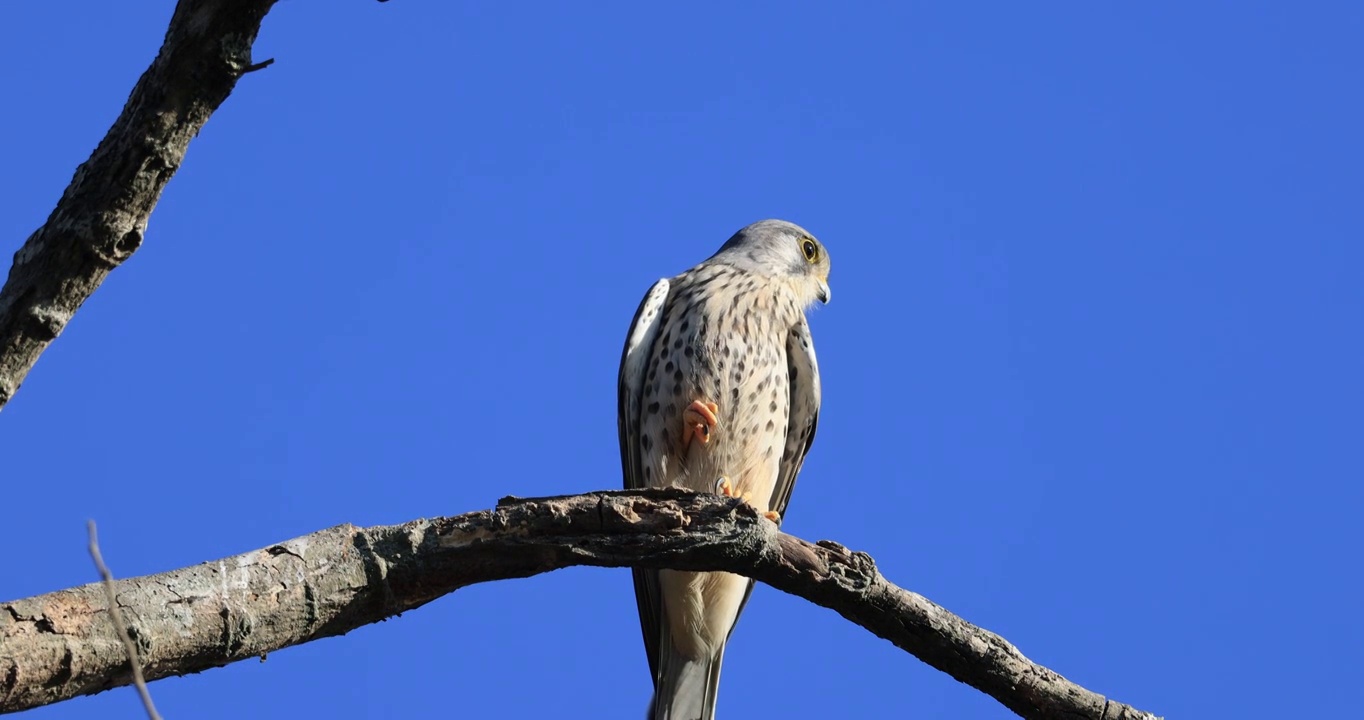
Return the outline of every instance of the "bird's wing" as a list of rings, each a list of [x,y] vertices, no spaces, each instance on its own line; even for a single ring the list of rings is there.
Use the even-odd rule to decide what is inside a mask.
[[[799,323],[792,328],[787,339],[788,386],[790,395],[789,412],[785,445],[769,507],[784,518],[795,481],[814,438],[821,401],[821,386],[816,356],[807,321],[802,314]],[[739,607],[740,615],[753,591],[754,581],[750,579]]]
[[[641,402],[648,365],[661,324],[671,285],[666,278],[655,283],[645,295],[634,316],[626,340],[621,359],[618,388],[618,429],[625,489],[636,489],[646,487],[641,461],[640,420]],[[661,628],[661,604],[657,571],[633,570],[634,582],[639,616],[652,680],[656,680],[660,654]]]
[[[821,386],[817,360],[808,324],[803,315],[799,323],[793,327],[787,338],[787,355],[790,404],[785,446],[769,508],[784,517],[798,474],[814,438],[821,401]]]

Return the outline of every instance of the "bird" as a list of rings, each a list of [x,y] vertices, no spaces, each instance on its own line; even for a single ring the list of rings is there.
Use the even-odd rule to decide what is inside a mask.
[[[618,425],[624,484],[628,489],[672,487],[742,498],[770,520],[781,523],[797,476],[813,441],[821,403],[820,373],[805,311],[830,299],[828,252],[814,236],[794,223],[772,219],[749,224],[730,237],[710,258],[674,277],[657,280],[644,296],[632,320],[621,356],[618,389]],[[633,577],[640,624],[654,688],[647,720],[714,720],[720,670],[726,644],[753,587],[753,581],[731,573],[633,569]]]

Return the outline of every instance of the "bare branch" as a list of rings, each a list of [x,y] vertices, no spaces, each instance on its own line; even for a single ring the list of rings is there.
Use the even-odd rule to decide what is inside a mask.
[[[121,613],[117,600],[117,595],[113,576],[104,561],[100,550],[95,522],[91,519],[87,524],[89,541],[88,550],[102,579],[102,586],[105,591],[106,605],[110,619],[124,647],[131,668],[132,678],[145,710],[151,720],[162,720],[155,707],[141,670],[141,663],[137,647],[130,635]]]
[[[150,215],[169,179],[178,170],[189,144],[228,95],[241,75],[267,66],[269,61],[253,65],[250,52],[263,19],[276,0],[179,0],[158,56],[137,82],[122,112],[92,154],[79,168],[45,224],[32,234],[17,252],[0,296],[0,410],[11,399],[36,361],[108,275],[140,247]]]
[[[811,543],[783,533],[740,500],[673,490],[605,492],[539,499],[506,498],[493,510],[365,529],[345,524],[241,555],[152,576],[117,581],[118,596],[142,645],[146,676],[151,679],[196,672],[320,638],[338,635],[417,607],[469,584],[524,577],[571,566],[636,567],[728,571],[746,575],[834,611],[961,681],[986,692],[1024,718],[1135,720],[1154,716],[1096,694],[1029,660],[1003,638],[970,624],[919,595],[886,582],[870,557],[830,542]],[[0,605],[0,712],[15,711],[127,684],[126,655],[104,616],[110,604],[96,584]]]

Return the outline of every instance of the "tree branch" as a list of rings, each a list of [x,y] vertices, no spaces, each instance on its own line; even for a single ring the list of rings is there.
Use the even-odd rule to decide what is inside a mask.
[[[80,166],[49,218],[17,251],[5,285],[0,290],[0,410],[11,399],[36,361],[108,275],[140,247],[150,215],[163,190],[180,165],[190,142],[229,94],[242,74],[269,64],[252,64],[251,49],[263,19],[276,0],[179,0],[158,55],[138,81],[120,115],[87,161]]]
[[[128,657],[132,679],[148,717],[152,720],[162,720],[154,704],[141,671],[141,660],[136,644],[133,640],[122,617],[121,611],[117,601],[117,591],[112,574],[103,560],[98,541],[97,529],[95,521],[91,520],[86,523],[89,538],[88,549],[97,570],[101,577],[101,585],[105,592],[107,613]]]
[[[165,573],[116,581],[117,595],[149,680],[196,672],[320,638],[338,635],[418,607],[469,584],[529,576],[570,566],[639,567],[735,572],[827,607],[957,679],[989,694],[1024,718],[1144,720],[1154,716],[1096,694],[1027,659],[1003,638],[970,624],[919,595],[893,585],[878,573],[871,558],[831,542],[810,543],[783,533],[740,500],[674,490],[604,492],[538,499],[505,498],[494,510],[371,528],[342,525],[241,555]],[[0,712],[11,712],[129,684],[127,655],[107,616],[108,604],[99,583],[0,605]]]

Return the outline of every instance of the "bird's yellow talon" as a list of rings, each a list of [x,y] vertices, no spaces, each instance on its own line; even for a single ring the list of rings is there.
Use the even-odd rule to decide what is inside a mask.
[[[715,493],[727,497],[734,497],[734,489],[732,484],[727,477],[721,477],[716,481],[715,488]]]
[[[737,493],[731,481],[726,477],[723,476],[716,480],[714,492],[719,495],[726,497],[737,497],[757,509],[757,507],[749,493]],[[781,516],[778,512],[772,511],[758,511],[762,516],[775,523],[781,524]]]
[[[691,441],[695,439],[704,445],[710,441],[710,432],[718,423],[717,413],[719,409],[716,403],[699,400],[695,400],[683,411],[683,418],[685,430],[684,441],[684,447],[689,446]]]

